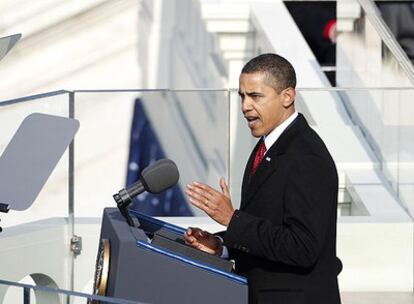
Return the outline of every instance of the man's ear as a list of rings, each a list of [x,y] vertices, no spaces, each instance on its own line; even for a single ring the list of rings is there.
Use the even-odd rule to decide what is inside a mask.
[[[295,99],[296,95],[296,92],[294,88],[291,87],[284,89],[282,92],[283,103],[282,103],[285,108],[286,108],[290,107],[293,103]]]

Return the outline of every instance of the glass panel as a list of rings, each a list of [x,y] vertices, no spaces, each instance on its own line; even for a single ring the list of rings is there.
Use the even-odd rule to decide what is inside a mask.
[[[414,123],[413,117],[413,106],[412,102],[414,95],[414,90],[409,89],[393,90],[379,90],[348,90],[340,92],[341,98],[345,101],[344,105],[352,120],[360,130],[364,137],[366,143],[377,159],[378,165],[389,185],[400,199],[404,207],[409,209],[412,215],[414,206],[412,205],[413,197],[412,163],[414,155],[414,151],[412,146],[413,138],[412,127]]]
[[[67,228],[68,208],[68,189],[69,171],[68,152],[66,151],[37,197],[32,206],[23,211],[10,210],[7,214],[0,213],[1,223],[3,230],[0,234],[2,244],[0,254],[2,261],[14,261],[0,264],[1,279],[18,281],[25,277],[39,273],[48,273],[51,282],[56,282],[60,287],[69,288],[70,260],[72,256],[69,250],[69,233]],[[69,100],[67,92],[61,91],[1,102],[0,117],[2,124],[0,131],[0,151],[3,152],[24,118],[33,113],[39,113],[69,117]],[[15,185],[18,189],[25,188],[25,184]]]
[[[76,204],[75,211],[75,217],[92,217],[101,216],[102,209],[107,206],[115,206],[112,195],[120,189],[125,186],[129,144],[129,138],[134,102],[137,92],[111,93],[90,93],[75,93],[75,116],[80,122],[80,126],[75,143],[75,200]]]
[[[397,129],[392,132],[397,134],[398,138],[398,145],[394,147],[392,153],[397,155],[397,160],[393,166],[394,168],[396,165],[398,174],[392,183],[397,186],[397,193],[399,197],[405,204],[408,208],[411,215],[414,216],[414,134],[414,106],[413,102],[414,98],[414,90],[405,90],[399,92],[398,98],[398,102],[390,104],[391,111],[395,111],[398,112],[398,116],[396,115],[390,128]]]
[[[129,184],[135,182],[140,171],[155,160],[166,157],[171,159],[176,163],[180,173],[179,186],[174,190],[165,192],[150,198],[146,193],[140,194],[131,208],[146,213],[162,216],[192,215],[205,216],[203,212],[190,206],[184,193],[185,186],[192,181],[202,181],[219,189],[219,178],[223,176],[228,179],[228,169],[229,156],[228,145],[229,113],[228,90],[150,90],[122,92],[87,92],[81,91],[75,93],[75,116],[81,122],[75,143],[75,234],[82,236],[82,253],[74,261],[75,272],[74,283],[75,290],[92,290],[95,267],[95,261],[99,242],[100,226],[100,218],[105,207],[117,207],[112,195]]]
[[[39,220],[55,217],[66,217],[68,211],[67,207],[68,197],[68,152],[65,152],[32,206],[26,210],[21,212],[11,211],[6,215],[2,216],[2,226],[7,227],[19,224],[30,222],[35,218]],[[0,152],[2,153],[20,125],[24,118],[33,113],[41,113],[55,115],[65,117],[69,117],[69,111],[68,94],[63,92],[57,95],[50,94],[40,95],[29,100],[25,100],[25,98],[0,103],[0,120],[2,123],[0,130]],[[16,187],[24,187],[24,185],[16,185]]]
[[[179,184],[182,190],[191,181],[196,180],[208,183],[218,187],[219,176],[227,177],[228,155],[228,102],[226,90],[173,91],[147,91],[102,93],[96,92],[76,92],[76,118],[80,120],[81,126],[76,138],[75,149],[76,154],[75,183],[76,216],[97,216],[97,211],[106,206],[115,206],[112,196],[132,180],[132,171],[140,171],[155,160],[166,156],[175,161],[181,174]],[[128,163],[132,126],[135,114],[135,140],[133,144],[131,163]],[[127,181],[127,169],[130,170],[131,180]],[[165,211],[166,215],[178,215]],[[189,212],[198,213],[197,209]]]

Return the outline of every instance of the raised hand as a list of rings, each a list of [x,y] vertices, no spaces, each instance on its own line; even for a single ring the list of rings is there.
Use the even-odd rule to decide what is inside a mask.
[[[197,207],[204,211],[213,219],[224,226],[228,226],[229,223],[234,213],[234,209],[232,205],[231,199],[227,184],[223,178],[221,178],[220,181],[221,192],[203,183],[195,182],[187,186],[186,193],[189,198],[190,202]]]

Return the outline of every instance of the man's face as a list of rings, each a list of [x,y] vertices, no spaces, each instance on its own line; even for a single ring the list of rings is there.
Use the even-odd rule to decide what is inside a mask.
[[[239,80],[239,94],[242,100],[242,111],[247,121],[252,134],[255,137],[260,137],[268,134],[290,116],[294,112],[293,101],[295,96],[294,94],[295,90],[291,88],[283,90],[279,93],[272,87],[266,83],[266,75],[261,72],[253,73],[241,73]]]

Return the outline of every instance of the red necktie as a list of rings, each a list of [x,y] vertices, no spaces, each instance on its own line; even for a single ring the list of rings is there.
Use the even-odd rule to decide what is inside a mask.
[[[263,138],[256,153],[252,168],[251,172],[251,176],[253,176],[254,175],[266,152],[266,148]]]

